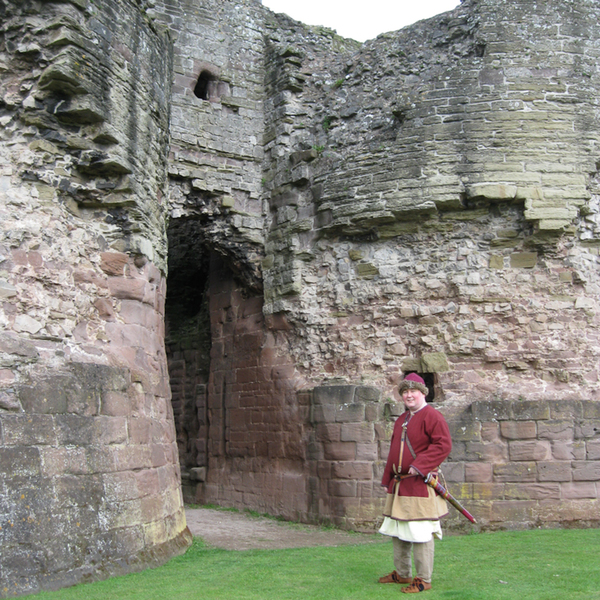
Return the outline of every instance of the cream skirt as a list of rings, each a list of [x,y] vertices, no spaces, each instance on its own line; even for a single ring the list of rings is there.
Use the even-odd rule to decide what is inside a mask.
[[[380,529],[379,533],[400,539],[408,542],[423,543],[430,541],[434,535],[437,539],[442,539],[442,530],[439,520],[433,521],[400,521],[384,516],[384,520]]]

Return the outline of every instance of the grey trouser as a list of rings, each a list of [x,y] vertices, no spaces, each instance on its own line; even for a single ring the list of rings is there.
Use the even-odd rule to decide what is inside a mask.
[[[416,576],[422,579],[427,583],[431,583],[434,559],[434,539],[424,543],[415,543],[407,542],[393,536],[394,560],[394,565],[396,570],[400,577],[408,578],[412,578],[411,549],[414,557]]]

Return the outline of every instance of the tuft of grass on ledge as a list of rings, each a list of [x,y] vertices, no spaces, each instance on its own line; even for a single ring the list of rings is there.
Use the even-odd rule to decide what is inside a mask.
[[[185,555],[173,559],[162,567],[104,581],[36,595],[36,600],[164,600],[172,598],[180,600],[381,600],[398,598],[399,586],[377,584],[377,578],[393,569],[391,543],[279,550],[227,551],[208,547],[197,537],[193,545]],[[572,600],[600,600],[600,529],[581,530],[546,530],[486,533],[463,536],[448,536],[436,545],[435,570],[432,590],[423,593],[425,600],[554,600],[561,598]]]

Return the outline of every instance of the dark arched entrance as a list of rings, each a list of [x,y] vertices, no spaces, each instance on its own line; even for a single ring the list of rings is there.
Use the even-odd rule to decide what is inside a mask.
[[[197,482],[203,480],[208,462],[207,440],[208,436],[208,419],[206,402],[210,363],[211,334],[208,298],[210,255],[202,245],[198,222],[192,219],[172,219],[168,229],[169,251],[167,290],[165,313],[165,342],[167,354],[178,449],[182,473],[182,482],[184,497],[187,501],[193,501]]]

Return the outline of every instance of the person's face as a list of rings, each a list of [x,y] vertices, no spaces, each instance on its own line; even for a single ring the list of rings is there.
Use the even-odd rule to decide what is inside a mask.
[[[406,408],[407,409],[413,412],[423,407],[426,403],[425,395],[421,391],[417,389],[407,389],[402,392],[402,400]]]

